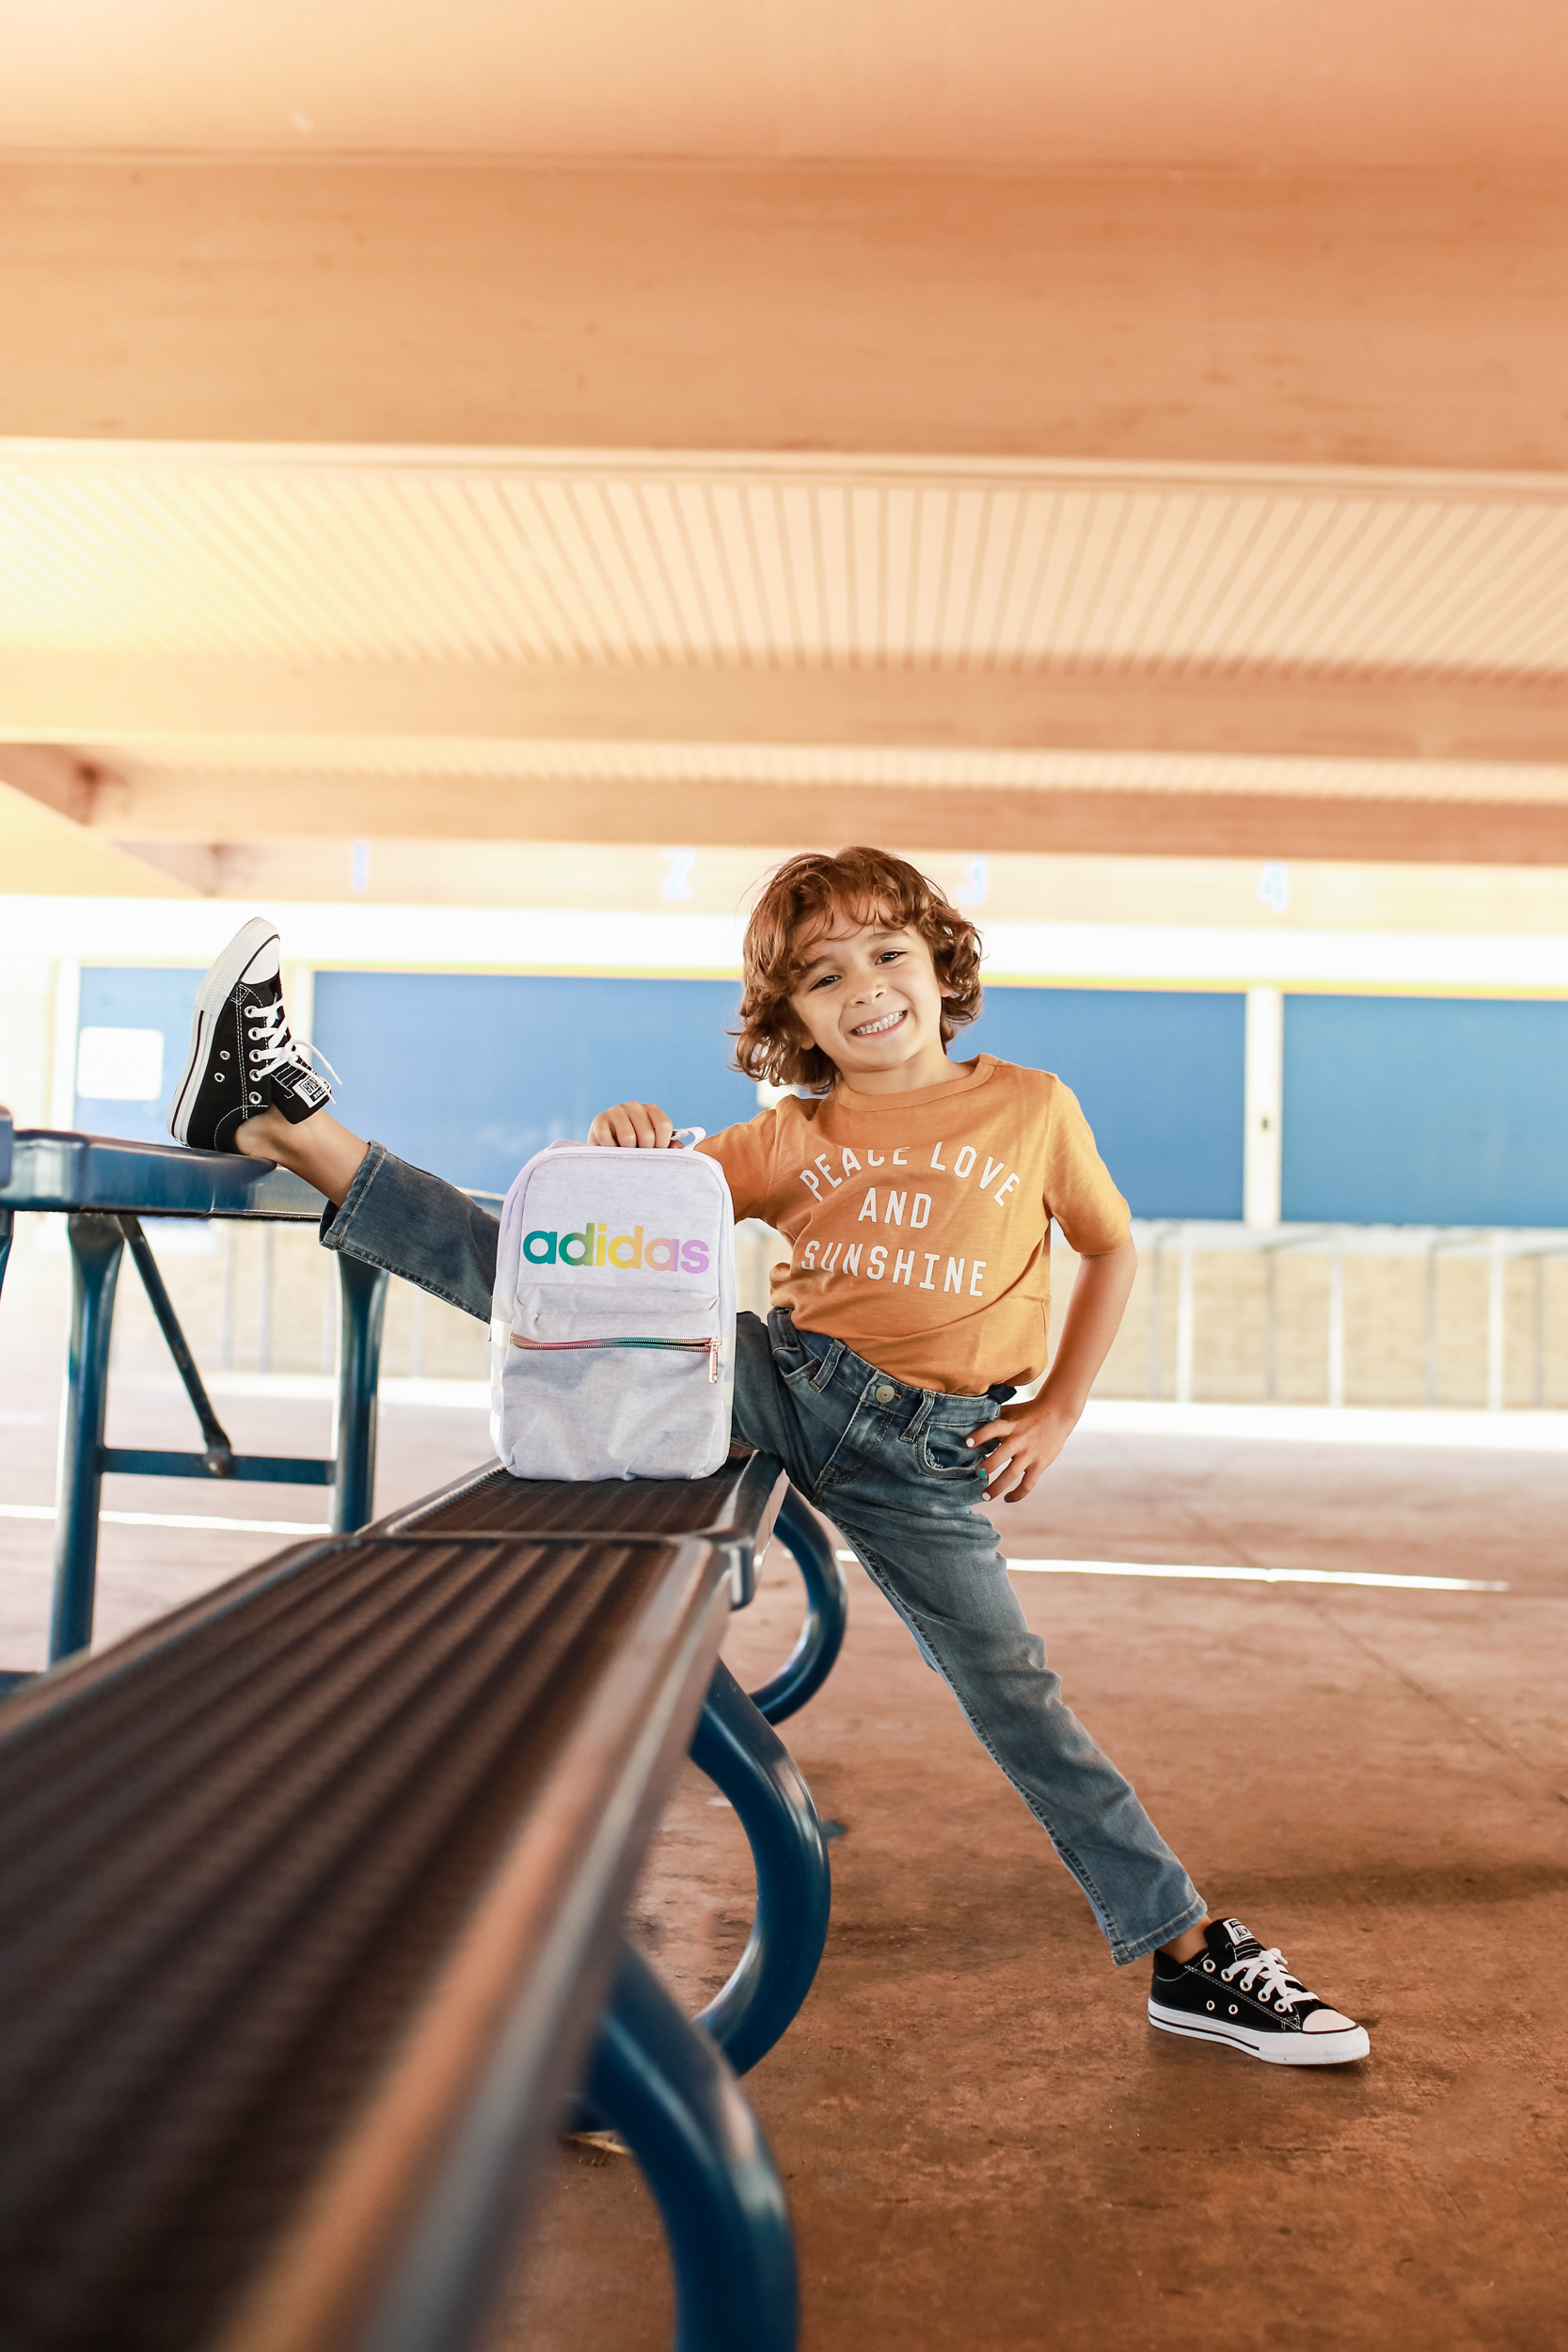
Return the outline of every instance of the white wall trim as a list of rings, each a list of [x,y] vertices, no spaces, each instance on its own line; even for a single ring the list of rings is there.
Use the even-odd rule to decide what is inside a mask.
[[[985,926],[985,978],[996,984],[1052,985],[1100,984],[1234,989],[1315,987],[1362,992],[1568,995],[1568,934],[1273,929],[1243,926],[998,921]],[[405,906],[349,899],[271,906],[288,959],[322,969],[483,970],[738,977],[744,924],[739,915],[666,911]],[[135,965],[207,964],[253,909],[247,902],[200,898],[159,901],[154,911],[145,898],[0,897],[0,932],[8,952]]]

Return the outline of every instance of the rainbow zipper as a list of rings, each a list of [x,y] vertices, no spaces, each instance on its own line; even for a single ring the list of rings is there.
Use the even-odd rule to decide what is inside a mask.
[[[718,1385],[720,1342],[716,1337],[695,1340],[679,1340],[652,1337],[623,1336],[551,1343],[535,1340],[513,1333],[510,1343],[528,1352],[554,1352],[587,1349],[639,1348],[689,1352],[706,1351],[709,1360],[708,1381],[710,1385]]]

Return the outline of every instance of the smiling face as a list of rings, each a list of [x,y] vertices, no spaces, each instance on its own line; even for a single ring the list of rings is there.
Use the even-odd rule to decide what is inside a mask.
[[[941,1025],[944,990],[936,976],[929,946],[920,933],[835,911],[831,927],[803,946],[805,967],[787,1000],[796,1018],[850,1087],[866,1093],[903,1092],[958,1078],[961,1069],[947,1059]]]

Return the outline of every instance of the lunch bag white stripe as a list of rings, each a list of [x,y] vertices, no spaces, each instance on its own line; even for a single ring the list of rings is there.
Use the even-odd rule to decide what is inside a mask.
[[[736,1317],[732,1202],[719,1164],[693,1152],[562,1146],[536,1153],[515,1178],[502,1209],[490,1338],[492,1440],[508,1471],[530,1479],[690,1478],[710,1474],[727,1458],[733,1390]]]

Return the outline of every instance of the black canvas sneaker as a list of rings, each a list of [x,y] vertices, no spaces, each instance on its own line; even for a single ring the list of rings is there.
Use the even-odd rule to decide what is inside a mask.
[[[174,1096],[168,1126],[176,1140],[198,1150],[235,1151],[234,1136],[241,1122],[269,1106],[296,1125],[330,1102],[330,1089],[309,1066],[305,1051],[292,1038],[282,999],[278,933],[264,918],[251,918],[210,968],[197,995],[189,1057]]]
[[[1278,1947],[1265,1950],[1241,1921],[1228,1918],[1211,1923],[1205,1931],[1206,1949],[1184,1963],[1155,1953],[1148,2011],[1150,2023],[1166,2031],[1224,2043],[1269,2062],[1291,2065],[1330,2065],[1367,2058],[1370,2045],[1366,2030],[1313,1995],[1289,1972]]]

